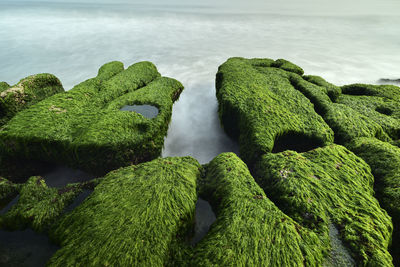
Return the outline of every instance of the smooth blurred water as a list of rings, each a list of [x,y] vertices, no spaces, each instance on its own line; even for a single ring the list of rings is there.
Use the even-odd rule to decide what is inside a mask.
[[[400,16],[375,13],[372,9],[369,15],[345,15],[334,10],[323,16],[318,12],[296,12],[296,7],[277,4],[272,7],[248,12],[244,9],[216,8],[209,6],[178,6],[111,4],[36,3],[4,2],[0,2],[0,79],[12,84],[24,77],[34,73],[49,72],[60,78],[65,88],[70,89],[76,84],[97,74],[97,70],[103,63],[113,60],[120,60],[127,66],[137,61],[148,60],[154,62],[163,75],[175,78],[184,84],[185,90],[174,107],[172,119],[162,156],[194,156],[203,164],[225,150],[237,152],[237,146],[223,133],[218,120],[214,81],[218,66],[232,56],[282,58],[290,60],[304,68],[307,74],[321,75],[329,81],[339,84],[359,82],[373,83],[382,78],[400,78]]]

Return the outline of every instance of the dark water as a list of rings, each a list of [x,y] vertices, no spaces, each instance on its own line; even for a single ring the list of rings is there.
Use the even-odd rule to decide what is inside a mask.
[[[65,208],[64,212],[66,213],[70,212],[81,204],[93,191],[94,190],[88,190],[86,189],[76,197],[74,201],[70,205]]]
[[[211,206],[208,202],[200,198],[199,198],[196,204],[195,219],[195,232],[194,236],[191,241],[191,244],[194,245],[196,244],[203,239],[208,232],[211,225],[215,222],[216,218]]]
[[[60,248],[54,244],[50,243],[48,237],[45,235],[36,233],[30,229],[22,231],[8,232],[0,230],[0,266],[5,267],[17,267],[21,266],[32,267],[37,267],[44,266],[48,259]]]
[[[5,207],[0,210],[0,215],[4,215],[6,213],[17,203],[19,199],[19,195],[18,195],[12,199]]]
[[[56,166],[47,172],[41,175],[45,180],[46,184],[50,187],[55,187],[59,188],[65,186],[70,183],[72,183],[85,182],[95,178],[95,176],[86,172],[82,171],[83,170],[74,169],[64,166]]]
[[[157,116],[159,112],[158,108],[150,105],[126,105],[119,110],[124,111],[129,111],[136,112],[142,115],[147,118],[151,119],[156,117]]]

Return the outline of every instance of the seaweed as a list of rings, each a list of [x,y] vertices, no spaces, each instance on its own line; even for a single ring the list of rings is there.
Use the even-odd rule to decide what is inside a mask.
[[[38,160],[46,162],[59,163],[100,175],[117,168],[150,160],[160,155],[166,133],[171,116],[173,103],[179,96],[184,87],[176,80],[160,76],[155,66],[149,62],[136,63],[124,70],[121,62],[111,62],[101,67],[97,77],[85,81],[67,92],[54,95],[20,112],[4,126],[0,134],[0,160],[11,159],[18,161]],[[149,104],[157,107],[160,111],[157,117],[153,119],[148,119],[135,112],[119,111],[126,104]]]
[[[394,230],[392,246],[393,251],[392,255],[397,263],[400,263],[400,180],[400,148],[373,138],[358,138],[347,144],[347,147],[360,157],[364,159],[369,165],[375,178],[375,184],[374,186],[377,198],[382,206],[393,219]]]
[[[329,234],[329,226],[331,222],[338,227],[341,239],[350,250],[354,259],[359,265],[378,266],[392,266],[392,258],[388,251],[393,228],[391,219],[381,207],[374,197],[374,178],[371,173],[370,167],[360,158],[344,147],[339,145],[331,145],[316,149],[303,153],[298,153],[294,151],[287,151],[276,154],[269,153],[262,156],[255,169],[255,179],[265,191],[273,202],[285,213],[301,225],[324,237]]]
[[[260,60],[248,60],[241,58],[232,58],[219,67],[216,80],[217,98],[219,102],[219,115],[224,128],[227,133],[239,141],[241,157],[250,165],[256,161],[258,157],[273,150],[275,140],[281,136],[292,134],[312,140],[316,143],[323,145],[333,143],[334,136],[333,132],[320,116],[315,112],[313,104],[302,94],[291,85],[290,77],[297,74],[274,67],[268,67],[268,62],[260,67]],[[272,66],[293,66],[288,63],[281,64],[283,61],[277,61]]]
[[[189,266],[317,266],[321,266],[330,248],[328,237],[321,238],[315,233],[299,224],[286,215],[267,197],[262,189],[257,185],[244,162],[239,159],[234,153],[223,153],[212,160],[206,167],[206,175],[200,187],[200,195],[209,200],[218,218],[204,239],[200,241],[194,249],[193,256]]]
[[[0,82],[0,127],[8,121],[20,111],[48,97],[58,93],[64,92],[62,85],[58,78],[51,74],[44,73],[42,74],[38,74],[27,77],[21,80],[15,86],[10,86],[4,82]]]
[[[5,215],[0,218],[0,228],[10,230],[21,230],[29,227],[36,231],[41,232],[46,231],[55,221],[61,214],[64,208],[73,201],[76,196],[82,192],[82,187],[78,184],[71,184],[62,189],[52,188],[47,187],[44,180],[39,176],[33,176],[26,183],[22,185],[19,191],[19,198],[17,203]]]
[[[196,185],[201,172],[201,166],[196,160],[190,157],[168,158],[158,159],[148,162],[115,170],[106,175],[96,187],[90,197],[70,213],[66,214],[50,232],[50,237],[63,247],[55,253],[48,263],[49,266],[144,266],[162,266],[170,264],[186,257],[190,250],[182,250],[176,249],[183,241],[188,231],[192,229],[196,202],[197,198]],[[176,256],[175,251],[181,254]]]

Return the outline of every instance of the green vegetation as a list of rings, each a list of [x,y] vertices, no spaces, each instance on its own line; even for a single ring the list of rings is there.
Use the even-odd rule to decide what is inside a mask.
[[[333,132],[320,116],[316,113],[313,106],[307,98],[292,86],[290,79],[292,75],[298,75],[275,67],[268,67],[270,60],[248,60],[241,58],[232,58],[220,66],[217,76],[216,84],[220,118],[227,133],[239,140],[241,157],[250,164],[256,161],[259,156],[274,150],[275,140],[295,138],[301,140],[297,144],[320,146],[329,144],[333,142]],[[286,69],[296,69],[294,64],[285,63],[281,65],[282,61],[272,65],[281,66],[286,66]]]
[[[1,177],[0,178],[0,208],[1,210],[6,203],[14,196],[17,194],[18,190],[18,186],[9,181],[8,180]]]
[[[342,89],[339,87],[326,81],[326,80],[319,76],[310,75],[306,75],[302,77],[307,81],[323,88],[325,88],[326,92],[326,93],[330,98],[333,101],[335,101],[340,94],[342,93]]]
[[[212,225],[211,229],[204,239],[194,248],[194,255],[190,266],[316,266],[321,266],[323,261],[329,250],[330,246],[327,237],[323,240],[310,230],[300,225],[287,216],[274,205],[267,197],[264,192],[255,182],[245,164],[234,153],[224,153],[215,158],[206,166],[206,176],[202,184],[200,192],[203,198],[208,199],[217,215],[217,221]]]
[[[360,138],[354,140],[347,145],[351,150],[367,162],[371,168],[375,178],[375,186],[374,184],[377,199],[379,200],[381,205],[388,213],[392,217],[394,226],[394,231],[392,248],[393,250],[392,255],[399,264],[400,262],[400,182],[400,148],[379,140],[370,138]]]
[[[330,222],[337,226],[342,240],[352,253],[353,257],[359,265],[378,266],[392,266],[392,258],[387,250],[391,240],[392,228],[391,219],[384,210],[380,208],[378,201],[374,197],[373,189],[374,179],[370,171],[370,167],[361,159],[345,148],[338,145],[331,145],[326,147],[317,149],[304,153],[299,153],[291,151],[275,154],[270,153],[263,155],[260,161],[256,166],[256,180],[267,193],[269,197],[282,211],[304,227],[308,228],[318,234],[324,239],[328,236]]]
[[[15,161],[36,160],[66,164],[72,167],[83,169],[96,174],[102,174],[112,169],[153,159],[159,156],[168,127],[171,116],[173,103],[179,96],[183,88],[178,81],[160,76],[155,66],[149,62],[142,62],[134,64],[125,70],[121,62],[111,62],[101,67],[97,77],[83,82],[67,92],[54,95],[20,112],[4,126],[0,132],[0,160],[11,159]],[[146,104],[155,106],[160,110],[157,117],[149,120],[136,112],[120,111],[123,105]]]
[[[82,192],[81,184],[73,184],[61,189],[47,187],[44,180],[38,176],[30,178],[21,188],[19,191],[20,196],[17,203],[4,216],[0,217],[0,229],[18,230],[30,227],[37,231],[42,231],[49,227],[62,212],[67,205],[70,204],[77,195]]]
[[[389,98],[380,96],[350,95],[343,94],[338,98],[337,102],[352,108],[354,110],[368,118],[371,122],[370,123],[380,125],[386,134],[391,138],[395,140],[400,139],[400,109],[399,100],[393,100]],[[399,91],[397,94],[400,94],[400,88]]]
[[[11,86],[4,82],[0,82],[0,127],[4,124],[20,111],[50,96],[64,91],[61,83],[58,78],[50,74],[36,74],[22,79],[18,84]]]
[[[145,163],[120,169],[107,174],[88,199],[70,213],[63,217],[53,229],[51,235],[62,247],[49,261],[49,266],[163,266],[172,261],[174,248],[178,239],[184,238],[193,225],[195,206],[197,200],[196,185],[202,168],[195,159],[188,157],[158,159]]]

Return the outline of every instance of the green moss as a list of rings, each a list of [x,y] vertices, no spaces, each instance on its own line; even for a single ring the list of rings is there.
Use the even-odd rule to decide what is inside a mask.
[[[3,82],[0,85],[0,127],[4,124],[20,111],[50,96],[64,91],[61,83],[58,78],[51,74],[37,74],[24,78],[17,84],[11,87],[7,84]]]
[[[0,210],[6,204],[8,200],[17,194],[18,190],[18,186],[9,181],[8,180],[1,177],[0,178]]]
[[[10,85],[8,83],[4,82],[0,82],[0,93],[4,91],[10,87]]]
[[[400,101],[400,87],[392,85],[379,85],[359,84],[350,84],[352,85],[348,85],[342,86],[342,92],[343,94],[363,96],[375,96],[388,98],[396,101]]]
[[[324,258],[328,254],[329,246],[327,240],[322,241],[317,235],[308,229],[301,226],[277,208],[267,197],[264,192],[255,182],[245,164],[234,153],[224,153],[217,157],[208,164],[204,185],[201,189],[202,197],[210,201],[217,215],[217,219],[204,239],[198,243],[194,250],[194,256],[190,266],[314,266],[321,266]]]
[[[0,133],[0,158],[31,159],[44,161],[57,162],[98,174],[102,174],[112,169],[152,159],[160,155],[166,133],[171,116],[173,103],[179,96],[183,87],[178,81],[160,76],[155,66],[149,62],[143,62],[135,64],[124,70],[121,62],[111,62],[100,68],[98,76],[82,83],[65,93],[55,95],[17,114],[3,129]],[[153,119],[146,118],[135,112],[119,111],[125,104],[148,104],[156,106],[159,110],[158,116]]]
[[[300,67],[286,60],[282,59],[278,59],[270,66],[274,67],[279,68],[284,70],[287,71],[295,73],[299,75],[303,75],[304,74],[304,70]]]
[[[359,265],[378,266],[392,266],[392,258],[387,250],[391,240],[391,236],[393,227],[390,218],[384,210],[380,208],[378,201],[374,197],[373,185],[374,180],[369,167],[364,161],[342,146],[332,145],[300,154],[293,151],[288,151],[277,154],[265,154],[256,167],[256,179],[261,186],[278,207],[302,226],[307,227],[325,238],[328,234],[330,221],[338,227],[341,238],[351,251],[354,258]]]
[[[326,92],[332,101],[335,101],[337,98],[342,92],[341,88],[340,87],[328,82],[321,77],[319,76],[310,75],[306,75],[302,77],[307,81],[321,87],[326,89]]]
[[[80,185],[70,185],[60,189],[47,187],[44,180],[40,176],[31,177],[31,178],[20,188],[18,201],[0,220],[0,228],[15,230],[23,229],[29,227],[37,231],[42,231],[49,227],[62,212],[67,205],[70,204],[77,195],[83,191]]]
[[[376,122],[370,118],[358,112],[351,107],[343,104],[333,103],[327,107],[327,111],[324,117],[325,120],[333,130],[335,133],[335,142],[343,144],[355,138],[364,137],[375,137],[381,140],[385,141],[389,141],[390,137],[385,133],[381,125]]]
[[[346,146],[367,162],[371,168],[375,178],[375,189],[377,197],[382,207],[392,216],[395,230],[399,231],[400,227],[400,148],[379,140],[370,138],[360,138],[354,140]],[[398,247],[400,250],[400,239],[393,240],[393,247]],[[397,254],[397,258],[399,258],[400,254]]]
[[[343,94],[338,98],[337,103],[345,105],[349,107],[368,118],[371,121],[370,124],[374,123],[380,125],[387,135],[396,140],[400,138],[400,109],[399,100],[393,100],[389,98],[385,97],[376,96],[352,95],[347,95]]]
[[[189,157],[173,158],[157,159],[153,161],[120,169],[109,173],[95,189],[89,198],[84,201],[81,205],[65,216],[53,230],[50,235],[62,246],[49,261],[50,266],[153,266],[162,266],[171,261],[171,248],[186,231],[193,226],[193,218],[197,199],[196,182],[200,175],[200,166],[197,161]]]
[[[248,60],[241,58],[232,58],[220,66],[217,76],[216,85],[219,107],[219,114],[223,125],[227,133],[239,140],[241,155],[247,163],[252,163],[261,155],[274,149],[275,140],[288,135],[301,136],[319,145],[325,145],[333,142],[333,132],[318,114],[314,110],[313,106],[308,99],[292,86],[290,78],[294,74],[278,68],[270,67],[254,67],[255,60]]]

